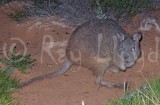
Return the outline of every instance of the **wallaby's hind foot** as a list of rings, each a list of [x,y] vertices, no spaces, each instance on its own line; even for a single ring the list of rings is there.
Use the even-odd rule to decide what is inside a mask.
[[[63,74],[71,67],[72,63],[72,62],[67,59],[66,59],[64,63],[60,68],[55,71],[51,73],[45,74],[31,79],[25,82],[21,85],[21,88],[30,84],[33,82],[47,78],[55,77]]]
[[[109,69],[107,64],[105,65],[101,65],[99,68],[98,76],[97,77],[95,81],[95,84],[101,86],[108,87],[113,88],[111,87],[120,88],[125,88],[125,85],[123,85],[127,83],[121,84],[119,84],[107,82],[103,80],[104,72],[105,74],[106,69],[109,70],[111,71],[109,72],[116,72],[120,70],[116,67],[114,66],[110,66]]]
[[[118,88],[124,88],[124,84],[119,84],[113,83],[102,81],[96,80],[95,83],[97,85],[111,88],[113,87]]]

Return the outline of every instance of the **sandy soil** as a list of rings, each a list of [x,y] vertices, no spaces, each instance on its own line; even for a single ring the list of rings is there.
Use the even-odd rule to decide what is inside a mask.
[[[75,27],[69,27],[57,22],[58,21],[55,17],[45,18],[41,19],[31,18],[26,21],[21,23],[17,23],[10,19],[8,15],[12,12],[6,5],[6,7],[2,6],[4,7],[0,7],[0,50],[1,58],[3,55],[2,50],[5,42],[9,47],[13,43],[17,43],[17,50],[24,52],[24,47],[22,43],[12,38],[17,38],[21,40],[25,45],[27,49],[27,53],[31,54],[33,59],[34,58],[37,60],[34,67],[30,70],[28,74],[21,74],[16,71],[15,74],[22,82],[26,81],[36,76],[47,73],[51,72],[60,66],[63,62],[65,44],[68,40],[72,32]],[[57,77],[35,82],[34,83],[15,92],[13,95],[14,98],[19,101],[20,105],[81,105],[82,101],[84,101],[86,105],[106,105],[109,101],[113,99],[117,99],[124,95],[123,90],[114,88],[108,88],[96,86],[93,82],[95,78],[90,71],[82,67],[77,71],[78,66],[72,66],[70,70],[62,76]],[[156,42],[155,38],[159,39],[160,33],[153,29],[147,32],[143,32],[144,35],[141,44],[143,54],[140,60],[136,64],[136,65],[129,69],[125,72],[110,74],[112,73],[105,73],[105,79],[109,81],[123,83],[124,79],[128,81],[131,88],[135,88],[145,81],[144,76],[148,79],[157,77],[160,73],[159,62],[160,64],[159,45],[158,40]],[[48,55],[45,51],[42,56],[42,47],[45,36],[49,36],[53,38],[52,42],[56,42],[58,46],[49,46],[54,48],[51,49],[52,54],[55,59],[55,61]],[[132,33],[137,31],[139,23],[144,19],[140,16],[138,16],[133,18],[133,24],[131,25],[122,24],[122,26],[127,32]],[[151,14],[156,17],[160,20],[160,10]],[[50,42],[47,39],[46,42]]]

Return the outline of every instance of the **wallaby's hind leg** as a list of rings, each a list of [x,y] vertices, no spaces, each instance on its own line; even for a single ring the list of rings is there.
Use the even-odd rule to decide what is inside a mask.
[[[99,70],[98,73],[98,77],[96,79],[95,84],[100,86],[111,87],[123,88],[125,86],[123,84],[119,84],[107,82],[103,80],[104,72],[105,74],[106,69],[108,69],[108,66],[106,65],[102,65]]]
[[[33,82],[47,78],[55,77],[63,74],[70,68],[73,63],[73,62],[67,59],[66,59],[64,63],[60,68],[55,71],[51,73],[45,74],[31,79],[26,82],[25,82],[20,86],[23,87],[32,83]]]

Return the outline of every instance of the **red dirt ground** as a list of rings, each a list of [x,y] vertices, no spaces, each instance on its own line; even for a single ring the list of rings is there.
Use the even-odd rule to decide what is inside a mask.
[[[114,88],[109,88],[96,86],[93,82],[95,78],[90,71],[85,68],[80,67],[80,70],[76,71],[78,67],[73,65],[71,68],[65,75],[54,78],[47,79],[40,81],[35,82],[32,84],[17,91],[12,96],[18,101],[20,105],[82,105],[82,100],[87,105],[106,105],[109,101],[113,99],[117,99],[124,95],[123,90]],[[54,41],[63,42],[68,40],[74,28],[75,27],[68,27],[60,23],[55,23],[57,19],[52,17],[48,18],[43,18],[39,19],[35,18],[28,19],[28,20],[19,24],[10,19],[8,15],[12,12],[7,6],[2,6],[0,9],[0,41],[1,57],[3,56],[2,49],[5,42],[9,46],[12,42],[17,43],[17,49],[23,52],[23,48],[22,44],[17,41],[11,40],[11,38],[20,38],[25,44],[27,48],[27,53],[31,54],[33,59],[34,58],[37,60],[34,67],[30,70],[28,74],[21,74],[16,71],[15,75],[23,82],[28,80],[39,75],[51,72],[60,66],[63,62],[57,62],[64,59],[57,60],[60,56],[57,51],[64,51],[65,47],[66,46],[51,48],[52,54],[58,64],[57,66],[49,55],[44,52],[43,57],[42,63],[41,61],[41,57],[43,37],[46,35],[50,35]],[[109,81],[123,83],[124,79],[128,81],[131,88],[135,88],[145,81],[143,75],[148,79],[157,77],[160,73],[159,63],[160,57],[159,45],[156,50],[156,44],[155,37],[159,38],[160,34],[155,29],[151,29],[153,30],[147,32],[143,32],[144,35],[141,44],[142,49],[143,53],[142,57],[136,64],[136,65],[129,69],[125,72],[116,73],[112,74],[110,73],[106,73],[104,78]],[[127,32],[132,33],[137,31],[139,23],[144,19],[140,16],[138,16],[133,18],[132,26],[125,25],[121,25]],[[160,21],[160,11],[156,11],[150,15],[157,17]],[[157,61],[153,62],[147,58],[149,57],[153,59],[157,58]],[[158,54],[157,57],[151,52],[155,52]]]

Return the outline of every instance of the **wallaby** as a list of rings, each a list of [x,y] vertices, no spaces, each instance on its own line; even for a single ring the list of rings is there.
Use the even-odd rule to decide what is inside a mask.
[[[22,84],[22,87],[27,85],[35,81],[45,79],[43,78],[55,77],[63,74],[74,64],[82,66],[87,68],[93,70],[93,73],[97,75],[96,76],[95,84],[102,86],[109,87],[123,87],[124,85],[122,84],[110,83],[103,80],[103,76],[106,70],[113,72],[124,71],[128,68],[134,65],[136,61],[140,56],[141,52],[140,47],[140,40],[142,36],[140,32],[134,33],[132,37],[122,29],[115,21],[107,19],[103,20],[98,19],[94,19],[84,23],[74,30],[69,40],[68,45],[66,49],[66,56],[64,64],[57,70],[51,73],[42,75],[34,78]],[[81,58],[78,60],[74,58],[76,58]]]

